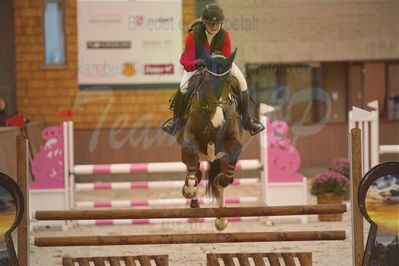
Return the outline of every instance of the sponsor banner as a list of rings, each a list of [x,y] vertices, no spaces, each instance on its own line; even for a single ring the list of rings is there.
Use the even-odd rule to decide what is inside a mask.
[[[116,0],[112,1],[98,0],[78,0],[78,79],[82,89],[94,84],[98,86],[111,84],[114,86],[121,85],[133,88],[143,85],[148,88],[153,84],[157,89],[162,84],[178,84],[180,80],[180,57],[182,50],[182,7],[181,0],[140,1]]]
[[[144,68],[144,74],[147,75],[170,75],[174,74],[174,65],[172,64],[146,64]]]

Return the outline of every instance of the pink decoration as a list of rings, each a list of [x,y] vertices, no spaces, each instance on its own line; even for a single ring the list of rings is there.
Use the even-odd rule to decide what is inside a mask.
[[[299,173],[295,172],[299,169],[301,160],[298,152],[295,147],[291,145],[291,141],[288,139],[286,137],[289,128],[287,123],[283,121],[273,121],[272,123],[268,122],[268,155],[269,177],[269,182],[302,182],[303,176]]]
[[[131,164],[130,171],[132,172],[136,172],[147,173],[148,171],[148,163],[142,163],[138,164]]]
[[[105,165],[100,164],[98,165],[94,165],[93,170],[93,174],[107,174],[111,173],[111,165],[109,164],[103,164]]]
[[[131,201],[131,206],[149,206],[149,201],[147,200],[134,200],[136,201]]]
[[[134,219],[133,221],[132,219],[132,224],[150,224],[150,220],[148,219]]]
[[[148,182],[134,182],[136,183],[132,183],[131,186],[132,189],[139,188],[148,188],[149,186],[148,187]]]
[[[43,139],[46,140],[45,144],[41,148],[39,152],[35,155],[32,161],[32,167],[31,169],[36,181],[30,183],[30,189],[59,189],[64,188],[64,180],[63,149],[63,135],[61,127],[50,127],[43,130],[41,135]]]
[[[101,183],[99,184],[94,184],[94,190],[108,189],[112,189],[112,185],[109,183]]]

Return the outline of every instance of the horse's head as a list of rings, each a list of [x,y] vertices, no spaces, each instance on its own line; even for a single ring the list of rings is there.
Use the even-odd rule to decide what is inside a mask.
[[[205,70],[210,74],[208,75],[212,85],[216,99],[220,99],[222,95],[223,90],[225,86],[225,83],[230,73],[232,64],[236,55],[237,48],[230,56],[226,58],[222,55],[217,53],[210,55],[203,49],[202,57],[205,61],[206,66]]]
[[[232,103],[230,95],[232,83],[231,73],[231,67],[236,54],[236,50],[228,57],[226,58],[222,55],[217,54],[209,55],[203,48],[202,57],[205,62],[205,69],[203,70],[202,81],[202,85],[198,91],[199,96],[199,105],[203,107],[207,106],[208,114],[213,126],[217,128],[223,123],[226,110],[230,108]]]

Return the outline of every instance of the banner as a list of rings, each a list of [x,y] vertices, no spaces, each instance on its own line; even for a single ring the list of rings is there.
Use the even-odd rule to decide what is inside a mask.
[[[95,1],[91,0],[78,0],[78,79],[80,88],[84,90],[167,88],[177,88],[180,78],[180,56],[182,52],[182,5],[181,0],[166,0],[158,1],[138,0],[134,1],[122,0]]]

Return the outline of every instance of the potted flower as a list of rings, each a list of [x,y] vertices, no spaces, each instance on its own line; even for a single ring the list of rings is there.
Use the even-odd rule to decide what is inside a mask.
[[[349,189],[349,181],[346,177],[339,173],[331,170],[328,170],[315,175],[312,179],[311,186],[311,194],[317,196],[317,204],[337,204],[342,202],[343,195],[347,194]],[[318,216],[320,221],[338,221],[342,220],[342,214],[322,214]]]
[[[329,170],[339,173],[347,178],[350,183],[350,163],[348,158],[344,157],[336,157],[330,161]],[[343,200],[349,200],[349,189],[343,196]]]

